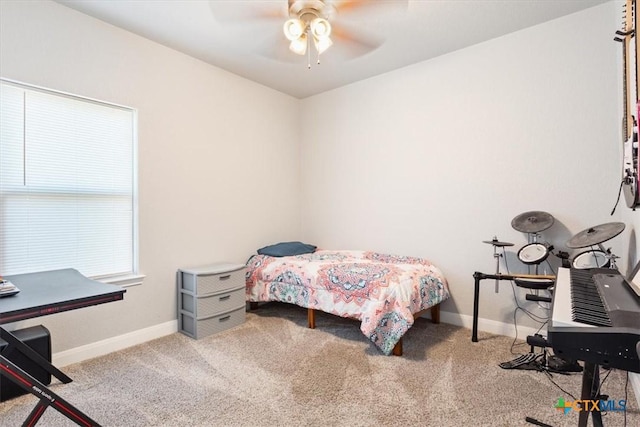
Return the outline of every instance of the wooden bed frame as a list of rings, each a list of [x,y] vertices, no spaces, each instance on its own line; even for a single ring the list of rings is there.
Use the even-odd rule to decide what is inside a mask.
[[[429,308],[418,312],[413,314],[415,318],[419,317],[423,314],[430,310],[431,314],[431,319],[432,323],[436,324],[440,324],[440,304],[437,304]],[[308,328],[315,329],[316,325],[315,318],[315,314],[316,310],[308,307]],[[392,354],[396,356],[402,356],[403,352],[403,338],[401,337],[392,350]],[[258,308],[258,302],[250,302],[250,309],[254,310]]]

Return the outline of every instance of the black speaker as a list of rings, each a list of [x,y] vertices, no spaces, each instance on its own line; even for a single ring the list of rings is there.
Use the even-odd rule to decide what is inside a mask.
[[[51,362],[51,341],[49,332],[44,326],[40,325],[10,332],[25,344],[34,350],[46,360]],[[45,385],[51,384],[51,375],[44,369],[29,358],[16,348],[12,348],[7,352],[4,351],[8,345],[6,341],[0,338],[0,351],[2,355],[39,381]],[[28,392],[4,376],[0,375],[0,402],[21,395],[28,393]]]

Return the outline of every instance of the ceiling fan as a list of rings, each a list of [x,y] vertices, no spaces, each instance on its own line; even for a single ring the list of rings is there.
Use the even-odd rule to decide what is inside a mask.
[[[342,57],[346,59],[352,59],[375,50],[384,42],[384,36],[378,32],[364,29],[377,27],[371,23],[388,15],[390,8],[403,11],[407,8],[408,0],[288,0],[285,8],[284,0],[267,2],[261,1],[227,2],[211,1],[213,14],[219,21],[243,24],[247,27],[257,20],[269,23],[272,29],[277,29],[278,33],[277,37],[263,37],[267,41],[257,50],[259,54],[275,60],[290,62],[296,60],[296,55],[307,56],[308,61],[307,66],[311,68],[311,55],[313,51],[317,57],[317,63],[320,64],[320,54],[329,53],[335,58]],[[288,51],[282,48],[288,46]],[[222,3],[226,9],[222,10]]]
[[[332,28],[329,19],[335,17],[336,9],[334,4],[320,0],[288,0],[289,7],[288,10],[290,18],[284,23],[283,30],[285,37],[291,42],[289,48],[294,54],[303,55],[307,52],[312,39],[318,55],[327,50],[333,43],[330,37]]]

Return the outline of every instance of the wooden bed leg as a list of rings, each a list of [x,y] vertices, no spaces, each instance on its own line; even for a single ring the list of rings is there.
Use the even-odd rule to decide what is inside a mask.
[[[250,305],[249,303],[250,310],[256,310],[258,307],[258,302],[250,302]]]
[[[403,352],[403,345],[402,338],[399,338],[401,339],[397,342],[392,351],[392,354],[395,356],[402,356]]]
[[[308,328],[313,329],[315,329],[315,310],[310,308],[308,308]]]
[[[438,304],[430,308],[431,313],[431,317],[432,323],[437,324],[441,323],[440,322],[440,304]]]

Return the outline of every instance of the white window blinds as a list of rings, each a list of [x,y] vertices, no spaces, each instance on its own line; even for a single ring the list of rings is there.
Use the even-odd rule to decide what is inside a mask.
[[[135,273],[135,110],[2,81],[0,85],[0,274],[6,275],[74,267],[88,277],[105,277]]]

